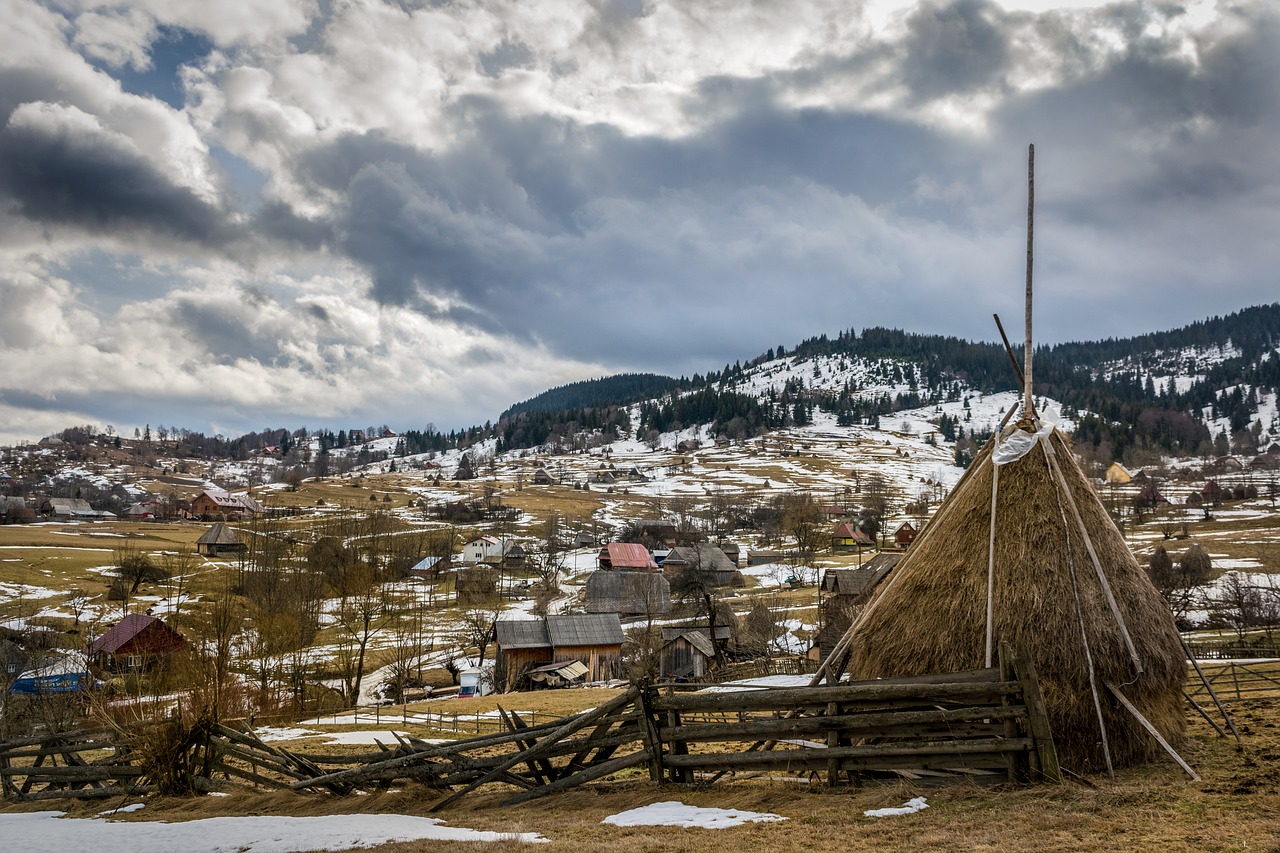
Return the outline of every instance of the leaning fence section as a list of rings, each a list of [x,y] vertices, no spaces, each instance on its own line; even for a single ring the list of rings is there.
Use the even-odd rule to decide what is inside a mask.
[[[786,774],[838,784],[883,775],[920,779],[937,777],[1026,781],[1057,780],[1059,771],[1035,675],[1028,664],[1014,658],[998,668],[906,679],[785,688],[726,685],[694,692],[689,686],[637,684],[591,711],[539,723],[499,709],[500,730],[442,744],[395,735],[396,741],[360,755],[307,755],[264,743],[248,728],[207,723],[179,733],[95,730],[0,743],[0,778],[6,798],[17,800],[102,797],[151,791],[178,793],[261,787],[337,794],[416,782],[434,801],[436,811],[479,789],[500,785],[504,804],[523,802],[630,770],[660,782],[710,782],[734,774]]]

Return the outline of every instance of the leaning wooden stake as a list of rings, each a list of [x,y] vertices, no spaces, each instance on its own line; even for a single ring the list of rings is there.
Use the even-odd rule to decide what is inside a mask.
[[[1164,749],[1194,781],[1199,781],[1200,777],[1195,772],[1181,757],[1153,725],[1146,719],[1132,702],[1112,683],[1106,681],[1106,686],[1116,698],[1158,742]]]
[[[1222,715],[1227,726],[1236,739],[1238,747],[1242,748],[1243,744],[1239,733],[1236,729],[1225,707],[1220,700],[1210,681],[1206,676],[1183,637],[1179,633],[1179,638],[1185,653],[1203,684],[1206,688],[1218,710]],[[1187,699],[1191,698],[1188,693]]]
[[[549,751],[551,747],[571,734],[589,725],[596,720],[609,714],[633,702],[639,694],[641,688],[637,685],[594,710],[580,715],[542,739],[532,747],[513,756],[503,763],[448,797],[431,806],[428,811],[433,812],[441,810],[482,785],[494,781],[519,763],[531,761]]]

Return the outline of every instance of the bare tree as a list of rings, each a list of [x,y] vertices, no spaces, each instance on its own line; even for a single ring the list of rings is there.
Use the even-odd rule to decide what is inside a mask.
[[[338,661],[348,702],[353,706],[358,703],[365,674],[366,660],[371,640],[388,626],[393,616],[393,609],[383,587],[371,581],[363,587],[353,592],[341,603],[336,613],[338,626],[344,635],[339,644]]]
[[[476,648],[478,655],[478,666],[483,666],[488,646],[494,641],[496,624],[501,611],[500,603],[489,609],[481,608],[471,608],[463,613],[457,635],[458,643],[463,649]]]

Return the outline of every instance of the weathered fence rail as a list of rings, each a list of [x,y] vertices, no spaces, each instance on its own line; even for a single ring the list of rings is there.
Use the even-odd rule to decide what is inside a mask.
[[[162,731],[85,731],[0,743],[0,781],[6,798],[18,800],[109,796],[155,790],[193,793],[249,786],[338,793],[413,781],[444,795],[431,808],[440,809],[482,786],[498,783],[517,790],[504,803],[515,803],[561,791],[642,765],[652,780],[686,782],[740,772],[825,773],[830,784],[882,774],[919,778],[936,776],[1028,781],[1057,780],[1059,771],[1035,677],[1029,665],[1016,658],[995,669],[916,678],[791,688],[726,686],[691,693],[688,685],[636,685],[593,710],[538,724],[499,708],[501,730],[441,744],[396,735],[396,746],[358,755],[327,756],[296,753],[262,742],[252,731],[208,723],[184,733],[165,750],[143,749],[148,737],[164,737]]]

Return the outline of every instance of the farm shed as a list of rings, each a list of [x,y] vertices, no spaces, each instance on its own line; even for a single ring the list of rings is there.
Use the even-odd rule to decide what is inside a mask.
[[[630,616],[668,613],[671,606],[670,584],[661,573],[647,572],[599,570],[588,577],[585,587],[585,605],[587,613],[616,613]]]
[[[660,655],[660,678],[671,679],[699,678],[706,674],[715,656],[715,648],[705,629],[701,630],[690,629],[679,634],[663,643]]]
[[[187,645],[186,639],[158,618],[143,614],[129,614],[89,645],[87,652],[101,667],[115,669],[140,669],[149,667],[166,658]]]
[[[596,681],[617,678],[620,672],[623,631],[617,613],[605,614],[568,614],[528,620],[500,620],[494,625],[498,649],[495,667],[495,683],[503,690],[517,690],[527,682],[526,672],[546,664],[578,661],[587,668],[585,680]]]
[[[498,570],[487,566],[476,566],[457,570],[455,580],[455,593],[456,601],[459,606],[472,606],[489,604],[498,594]]]
[[[71,653],[64,656],[44,660],[40,665],[22,672],[9,686],[10,693],[25,695],[35,695],[51,693],[73,693],[93,687],[95,682],[89,670],[84,656],[78,653]]]
[[[196,540],[196,549],[199,554],[207,556],[218,556],[225,553],[238,553],[245,550],[245,544],[241,541],[232,528],[221,522],[217,522]]]

